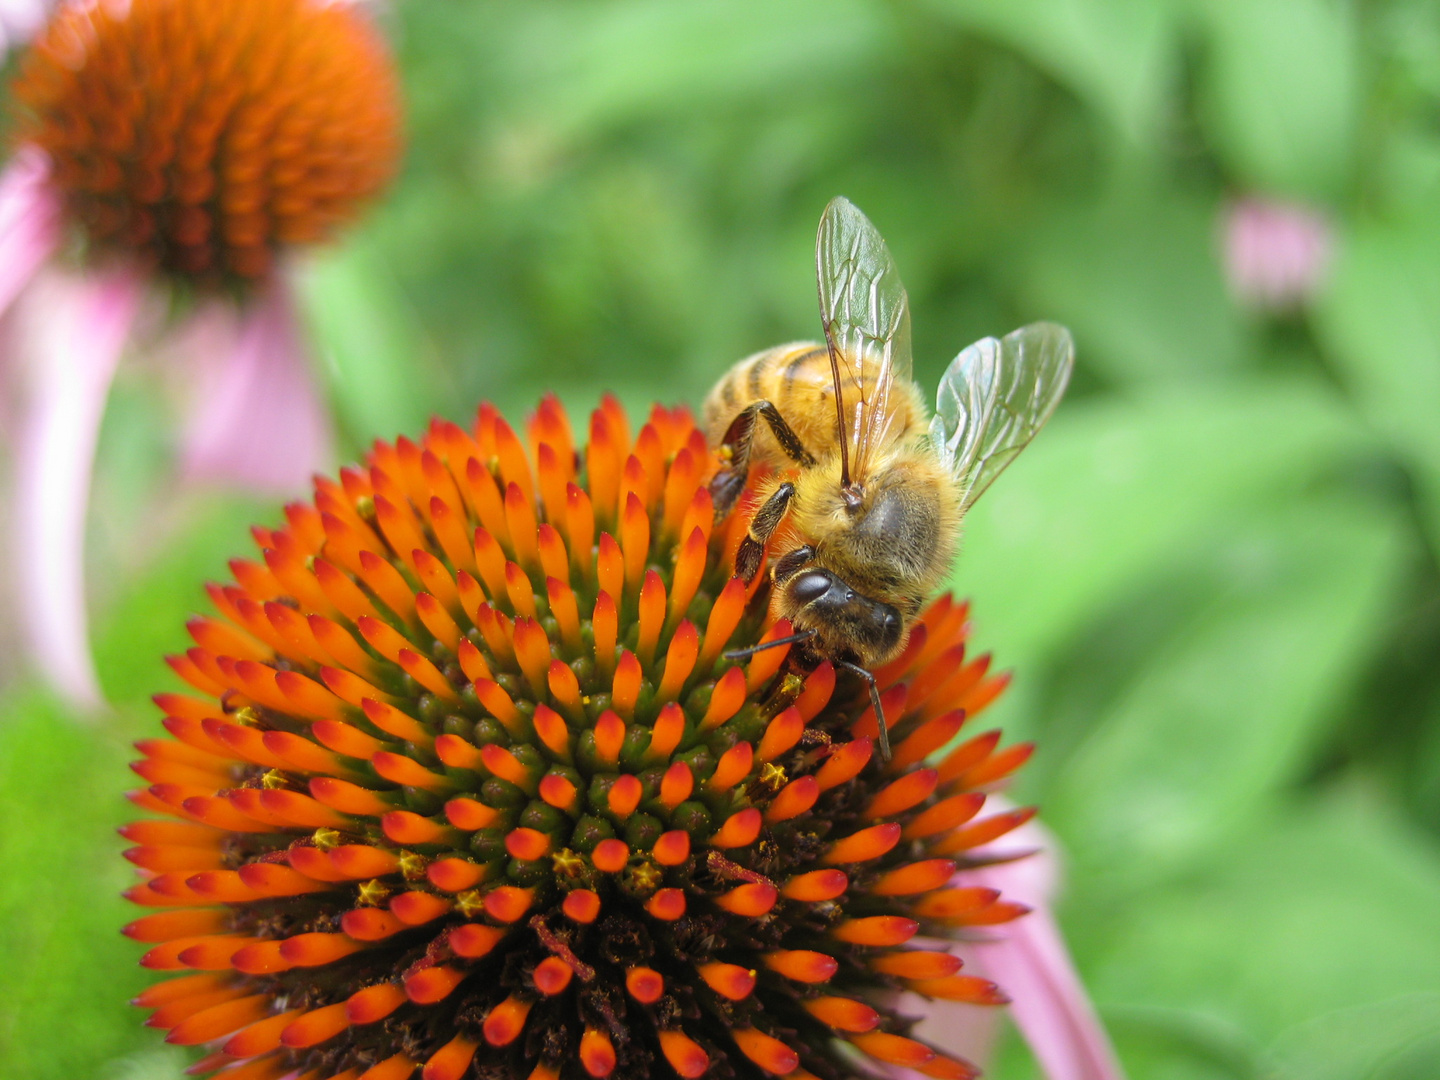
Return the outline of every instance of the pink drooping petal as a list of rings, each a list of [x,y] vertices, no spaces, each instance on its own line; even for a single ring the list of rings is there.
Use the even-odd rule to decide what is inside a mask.
[[[1225,270],[1231,291],[1240,301],[1254,307],[1280,311],[1303,305],[1317,292],[1330,266],[1333,246],[1333,229],[1327,217],[1317,210],[1297,203],[1251,196],[1239,199],[1226,207],[1222,224]]]
[[[35,146],[21,147],[0,177],[0,315],[6,311],[20,292],[53,253],[58,242],[60,209],[58,200],[48,185],[49,158]]]
[[[977,857],[1006,860],[955,875],[955,885],[990,887],[1032,909],[1028,914],[995,928],[985,939],[952,943],[951,950],[962,958],[965,972],[994,980],[1011,999],[1008,1010],[1048,1080],[1124,1080],[1122,1072],[1108,1038],[1079,979],[1050,908],[1060,878],[1055,838],[1033,820],[992,845],[970,852]],[[951,1056],[982,1065],[989,1059],[1002,1011],[994,1007],[926,999],[906,992],[893,1002],[899,1014],[920,1017],[915,1033]],[[885,1070],[893,1080],[925,1080],[923,1073],[893,1065]],[[1001,797],[992,795],[987,805],[1003,809],[1011,808]],[[942,940],[922,942],[926,948],[944,948]]]
[[[891,1004],[897,1015],[920,1018],[913,1030],[914,1035],[936,1047],[949,1056],[982,1068],[990,1060],[1004,1020],[1004,1010],[992,1006],[966,1004],[926,998],[908,991],[896,996]],[[949,950],[962,958],[966,974],[975,974],[979,966],[970,944],[949,942]],[[888,1066],[886,1070],[892,1080],[927,1080],[923,1073],[901,1066]],[[943,940],[911,939],[916,946],[943,952],[948,944]]]
[[[132,273],[120,271],[101,276],[48,278],[36,309],[42,313],[32,345],[34,362],[24,415],[20,418],[14,512],[16,587],[24,628],[40,670],[59,691],[79,706],[96,706],[102,701],[88,645],[84,565],[86,511],[98,432],[116,366],[140,304],[143,282]]]
[[[1034,820],[978,855],[993,855],[1032,849],[1035,854],[965,872],[964,883],[993,888],[1032,909],[1027,915],[998,927],[993,940],[973,943],[971,949],[984,975],[998,983],[1011,998],[1010,1013],[1049,1080],[1119,1080],[1123,1075],[1113,1048],[1075,969],[1051,907],[1059,876],[1055,838]]]
[[[279,277],[237,315],[219,300],[198,311],[191,338],[197,345],[198,388],[182,438],[182,471],[188,479],[237,485],[266,494],[284,494],[302,490],[312,475],[327,465],[331,440],[328,416],[312,382],[291,295]]]
[[[6,53],[23,45],[29,40],[44,22],[52,5],[51,0],[0,0],[0,61]]]

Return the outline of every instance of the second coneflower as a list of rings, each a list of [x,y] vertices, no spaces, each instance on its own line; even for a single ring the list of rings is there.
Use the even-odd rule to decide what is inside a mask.
[[[770,617],[762,579],[750,591],[731,573],[746,514],[716,525],[707,484],[713,457],[687,414],[657,408],[633,440],[619,407],[608,401],[591,417],[588,446],[578,448],[560,407],[547,399],[522,437],[486,407],[472,430],[436,421],[422,442],[377,443],[366,466],[318,483],[314,503],[288,506],[285,528],[255,530],[264,558],[232,563],[236,583],[209,589],[219,614],[189,624],[196,646],[170,663],[195,692],[158,696],[170,737],[141,742],[139,806],[158,815],[123,829],[144,880],[127,895],[155,911],[128,926],[150,968],[175,974],[139,997],[171,1042],[211,1048],[196,1068],[233,1080],[405,1080],[546,1080],[721,1076],[856,1077],[905,1067],[927,1077],[971,1077],[971,1064],[916,1037],[895,1004],[904,990],[935,1002],[1004,1003],[995,984],[964,971],[948,945],[956,936],[1013,920],[1026,909],[966,878],[982,847],[1027,820],[1029,812],[987,809],[986,791],[1025,761],[1029,746],[1000,747],[998,732],[961,732],[1006,684],[966,651],[966,609],[944,597],[927,609],[901,657],[877,673],[895,750],[888,764],[875,754],[876,720],[865,693],[824,665],[803,680],[786,673],[783,646],[732,663],[724,653],[786,634]]]
[[[0,315],[25,291],[36,294],[32,319],[44,332],[25,349],[6,341],[3,360],[31,352],[29,371],[19,373],[25,412],[18,427],[15,527],[25,574],[17,585],[36,657],[52,682],[72,699],[92,703],[99,698],[85,640],[83,533],[91,463],[111,379],[146,294],[177,283],[200,347],[190,350],[182,380],[207,384],[182,440],[183,473],[272,491],[296,489],[322,463],[328,444],[327,422],[310,384],[284,272],[287,250],[327,238],[385,184],[395,170],[401,138],[397,83],[384,42],[357,5],[313,0],[74,0],[59,6],[24,58],[14,87],[17,145],[12,163],[0,180]],[[30,287],[37,276],[52,278],[48,287]]]

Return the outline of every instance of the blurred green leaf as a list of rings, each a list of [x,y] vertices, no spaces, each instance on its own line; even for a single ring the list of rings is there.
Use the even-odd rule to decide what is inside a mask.
[[[92,565],[92,602],[101,602],[153,550],[158,514],[167,516],[169,506],[157,507],[156,491],[173,487],[178,429],[156,389],[153,373],[122,366],[107,401],[96,455],[89,515],[87,553]]]
[[[163,656],[192,646],[183,624],[194,614],[213,610],[204,590],[205,581],[228,581],[227,562],[232,558],[256,558],[259,554],[247,529],[254,522],[278,523],[282,520],[279,506],[262,506],[249,499],[209,497],[187,507],[186,525],[170,538],[161,551],[152,552],[146,570],[120,583],[111,602],[97,621],[94,650],[97,667],[108,701],[124,704],[143,702],[156,692],[178,685],[178,680],[163,662]]]
[[[1373,156],[1365,163],[1374,169],[1375,189],[1389,207],[1433,205],[1440,192],[1440,141],[1432,121],[1433,104],[1440,96],[1440,8],[1426,0],[1396,0],[1374,9],[1375,21],[1366,27],[1368,62],[1378,68],[1376,84],[1366,88],[1384,104],[1374,115]]]
[[[1373,1080],[1431,1080],[1440,1074],[1440,1034],[1433,1033],[1428,1036],[1415,1040],[1399,1048],[1376,1068]]]
[[[967,516],[965,544],[953,579],[955,588],[973,598],[986,645],[993,645],[1003,663],[1039,667],[1048,653],[1067,640],[1132,583],[1155,572],[1221,515],[1230,520],[1301,492],[1308,483],[1366,445],[1366,437],[1338,399],[1315,381],[1300,379],[1238,381],[1226,387],[1152,391],[1132,400],[1079,400],[1063,403],[1055,419]]]
[[[1167,885],[1102,912],[1087,908],[1086,879],[1078,878],[1070,913],[1110,925],[1095,945],[1090,982],[1097,999],[1111,1011],[1179,1009],[1246,1033],[1261,1046],[1279,1038],[1278,1049],[1295,1049],[1293,1026],[1315,1017],[1364,1004],[1393,1003],[1406,994],[1432,994],[1440,982],[1440,863],[1432,846],[1399,819],[1384,802],[1354,791],[1307,801],[1278,816],[1257,819],[1222,852]],[[1356,1032],[1352,1061],[1392,1043],[1404,1021]]]
[[[859,0],[793,0],[782,5],[753,0],[669,3],[664,0],[626,0],[602,5],[534,4],[512,28],[506,73],[517,88],[521,114],[537,118],[557,137],[567,140],[646,117],[762,100],[777,94],[817,95],[853,79],[857,70],[873,75],[877,66],[894,60],[895,32],[884,6]]]
[[[361,237],[327,250],[302,266],[298,278],[303,316],[313,344],[329,375],[332,394],[342,420],[354,438],[363,444],[376,437],[390,438],[400,432],[418,432],[425,426],[438,396],[438,374],[425,346],[426,337],[389,270],[383,250]]]
[[[1123,139],[1138,147],[1154,140],[1170,100],[1176,55],[1176,17],[1169,0],[927,0],[924,8],[972,31],[995,39],[1018,51],[1089,102]]]
[[[1103,1017],[1129,1075],[1144,1080],[1261,1080],[1258,1047],[1245,1032],[1213,1015],[1183,1009],[1129,1006],[1106,1010]]]
[[[118,895],[134,881],[112,828],[137,815],[121,794],[138,783],[126,765],[134,756],[129,740],[162,733],[152,708],[139,704],[153,692],[181,685],[162,661],[163,654],[188,647],[184,619],[210,607],[201,584],[224,577],[229,556],[253,557],[254,548],[245,527],[256,518],[276,522],[279,508],[263,511],[244,499],[210,500],[189,506],[189,525],[156,554],[147,574],[127,582],[101,621],[96,648],[97,665],[110,700],[128,704],[90,726],[82,725],[42,692],[14,690],[0,700],[0,863],[0,960],[15,983],[0,999],[0,1074],[44,1080],[94,1075],[97,1063],[135,1052],[107,1069],[117,1078],[175,1075],[177,1055],[154,1052],[159,1036],[141,1026],[142,1015],[126,1002],[153,978],[136,964],[142,949],[118,934],[119,927],[139,914]]]
[[[64,1080],[93,1075],[97,1063],[157,1043],[157,1034],[141,1026],[142,1015],[127,1002],[152,979],[136,962],[142,949],[118,934],[119,927],[137,914],[118,894],[134,881],[119,852],[126,845],[111,831],[134,811],[120,795],[135,782],[125,763],[134,754],[125,743],[129,725],[115,719],[98,726],[82,726],[42,693],[12,690],[0,703],[0,867],[0,961],[6,973],[6,990],[0,997],[0,1073],[28,1080]]]
[[[1217,248],[1214,202],[1145,182],[1121,185],[1102,201],[1075,204],[1056,211],[1026,237],[1017,284],[1029,310],[1071,325],[1079,343],[1080,363],[1113,380],[1128,383],[1192,381],[1233,370],[1246,356],[1243,326],[1221,278]]]
[[[1167,873],[1206,846],[1225,843],[1259,814],[1283,784],[1295,778],[1323,725],[1337,719],[1345,696],[1379,648],[1376,638],[1403,551],[1398,516],[1351,501],[1332,499],[1301,507],[1289,506],[1197,533],[1197,557],[1182,562],[1184,587],[1197,593],[1196,609],[1154,647],[1117,698],[1093,718],[1078,752],[1066,761],[1046,805],[1086,871],[1142,880]]]
[[[1272,1060],[1274,1080],[1423,1080],[1440,1074],[1440,992],[1424,992],[1356,1006],[1320,1015],[1284,1032],[1266,1055]]]
[[[1192,6],[1208,47],[1201,72],[1199,117],[1219,153],[1245,184],[1319,198],[1338,196],[1351,177],[1361,92],[1357,34],[1352,6],[1330,0],[1193,0]]]
[[[1440,192],[1440,140],[1433,131],[1418,126],[1391,132],[1381,150],[1377,165],[1378,183],[1383,189],[1386,200],[1396,207],[1426,209],[1434,205]]]
[[[142,1051],[108,1063],[98,1080],[180,1080],[186,1067],[191,1063],[191,1056],[179,1047],[166,1046],[161,1048]]]
[[[1432,542],[1440,552],[1440,384],[1440,263],[1435,256],[1440,240],[1440,217],[1431,214],[1418,220],[1357,226],[1343,243],[1331,285],[1316,307],[1316,324],[1368,421],[1391,441],[1414,472],[1428,509]]]
[[[1101,1017],[1117,1049],[1127,1076],[1138,1080],[1260,1080],[1257,1048],[1244,1033],[1211,1017],[1184,1010],[1128,1007],[1104,1010]],[[1008,1024],[994,1059],[987,1062],[985,1076],[998,1080],[1048,1080],[1020,1035]]]

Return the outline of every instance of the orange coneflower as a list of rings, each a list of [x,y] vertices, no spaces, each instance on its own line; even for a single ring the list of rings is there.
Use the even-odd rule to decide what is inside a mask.
[[[150,286],[163,286],[187,310],[188,378],[204,385],[181,446],[184,475],[236,481],[268,491],[294,489],[323,461],[329,441],[325,416],[310,385],[284,273],[286,251],[327,237],[383,186],[395,169],[400,139],[397,82],[384,44],[361,10],[350,4],[305,0],[74,0],[58,7],[24,59],[16,82],[17,144],[12,164],[0,180],[0,315],[25,291],[39,332],[24,350],[7,341],[4,356],[32,353],[17,447],[16,537],[26,570],[18,586],[38,659],[52,682],[74,699],[93,702],[98,695],[88,655],[82,582],[84,512],[95,441],[113,372]]]
[[[888,764],[875,755],[876,719],[865,692],[825,664],[803,679],[788,671],[784,646],[734,662],[725,654],[788,633],[769,617],[763,575],[750,590],[731,574],[745,514],[716,524],[707,485],[714,459],[687,413],[657,408],[635,436],[613,399],[591,415],[588,446],[578,447],[559,404],[547,398],[522,436],[486,406],[471,430],[436,420],[421,442],[376,443],[366,465],[317,482],[314,502],[288,505],[284,528],[254,530],[262,558],[232,562],[235,583],[208,589],[218,613],[189,623],[195,646],[169,663],[194,691],[157,696],[170,737],[141,741],[139,806],[158,815],[122,829],[144,879],[128,897],[155,910],[125,931],[149,946],[143,965],[175,974],[138,998],[171,1042],[210,1047],[195,1069],[233,1080],[405,1080],[738,1077],[972,1076],[972,1065],[916,1035],[898,999],[995,1005],[1008,1000],[996,984],[962,969],[950,946],[957,937],[990,935],[1028,910],[974,875],[998,872],[990,844],[1028,821],[1031,811],[995,808],[986,795],[1028,759],[1031,748],[969,729],[1008,681],[967,650],[967,608],[943,596],[927,609],[902,656],[877,673],[895,750]]]

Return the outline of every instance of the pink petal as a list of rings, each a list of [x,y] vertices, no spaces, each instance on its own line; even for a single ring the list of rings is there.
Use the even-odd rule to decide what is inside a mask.
[[[6,311],[19,293],[54,251],[58,243],[60,209],[58,200],[48,185],[49,159],[39,148],[28,146],[21,148],[0,176],[0,315]]]
[[[947,1055],[980,1067],[990,1059],[1004,1018],[1003,1010],[996,1007],[927,999],[905,991],[897,996],[891,1004],[897,1015],[921,1018],[914,1028],[914,1035],[938,1048]],[[911,939],[915,946],[944,952],[947,947],[962,958],[965,974],[975,974],[978,966],[972,946],[968,943],[947,942],[942,939]],[[926,1080],[923,1073],[901,1066],[887,1066],[886,1070],[892,1080]]]
[[[238,315],[218,301],[197,313],[191,328],[194,340],[206,342],[205,352],[194,356],[200,369],[198,390],[182,438],[182,471],[188,479],[233,484],[268,494],[298,492],[328,461],[331,442],[328,416],[311,380],[291,295],[279,277]]]
[[[963,959],[965,972],[994,980],[1012,1000],[1008,1010],[1049,1080],[1124,1080],[1111,1044],[1080,982],[1049,907],[1059,878],[1055,839],[1034,820],[998,842],[973,852],[976,856],[1001,859],[1024,853],[1024,857],[956,874],[954,884],[991,887],[1032,909],[1029,914],[998,927],[988,939],[948,944]],[[1002,1011],[994,1007],[926,999],[910,993],[898,994],[893,1006],[903,1015],[922,1017],[915,1033],[949,1055],[982,1065],[990,1056]],[[893,1080],[926,1080],[917,1070],[890,1066],[884,1071]],[[946,941],[916,939],[915,945],[943,950]],[[992,795],[987,805],[1001,809],[1010,809],[1003,799]]]
[[[20,423],[14,515],[19,596],[24,626],[40,670],[57,689],[78,705],[98,706],[101,697],[88,646],[84,580],[84,547],[86,512],[97,437],[114,371],[140,304],[143,282],[132,273],[87,277],[51,277],[47,282],[40,330],[34,343],[36,354],[28,405]]]
[[[50,0],[0,0],[0,59],[4,58],[6,52],[24,45],[43,24],[52,5]]]
[[[991,857],[1031,849],[1036,854],[966,872],[957,879],[999,890],[1006,898],[1031,906],[1031,913],[1000,927],[994,940],[973,943],[970,948],[985,976],[997,982],[1011,999],[1010,1013],[1049,1080],[1119,1080],[1123,1075],[1113,1049],[1075,969],[1050,905],[1059,877],[1055,838],[1034,820],[994,845],[975,853]]]

